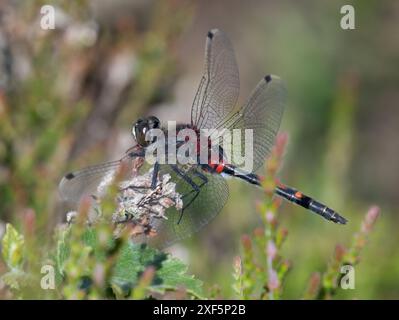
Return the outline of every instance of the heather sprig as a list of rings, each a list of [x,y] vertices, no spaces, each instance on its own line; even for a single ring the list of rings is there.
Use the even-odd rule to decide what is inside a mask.
[[[283,283],[291,265],[289,261],[283,258],[279,253],[288,233],[286,229],[279,226],[277,218],[277,211],[280,205],[281,201],[273,196],[275,187],[278,183],[276,176],[282,160],[287,139],[287,134],[281,134],[277,137],[275,146],[270,157],[266,163],[266,175],[262,182],[262,185],[265,196],[263,202],[258,203],[257,210],[264,224],[264,227],[255,229],[252,237],[245,235],[242,238],[242,264],[241,277],[237,271],[240,265],[237,258],[235,263],[234,282],[233,286],[237,295],[245,299],[277,299],[281,298],[283,287]]]
[[[340,244],[336,245],[333,256],[322,276],[313,274],[310,279],[307,291],[305,293],[304,298],[309,299],[309,298],[330,299],[334,296],[339,288],[340,288],[341,280],[344,274],[341,269],[345,266],[355,267],[360,261],[361,257],[361,253],[364,248],[380,214],[380,209],[376,206],[371,206],[367,212],[361,224],[360,230],[354,234],[351,246],[347,248]]]

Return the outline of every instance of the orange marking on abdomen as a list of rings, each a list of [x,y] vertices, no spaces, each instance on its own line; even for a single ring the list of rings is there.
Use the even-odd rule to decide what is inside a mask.
[[[282,189],[286,189],[286,186],[279,181],[277,179],[277,183],[276,183],[278,187]]]
[[[303,195],[301,192],[297,191],[295,194],[295,197],[299,199],[301,199]]]

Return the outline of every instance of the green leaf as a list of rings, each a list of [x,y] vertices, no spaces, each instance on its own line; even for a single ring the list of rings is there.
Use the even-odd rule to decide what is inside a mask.
[[[17,269],[14,270],[6,273],[1,276],[1,280],[12,289],[18,290],[25,285],[25,281],[26,282],[28,277],[24,272]]]
[[[56,235],[57,243],[56,254],[55,258],[56,262],[56,269],[60,276],[64,276],[64,266],[65,262],[69,256],[70,252],[70,248],[68,243],[67,242],[70,229],[69,228],[62,229],[57,232],[57,237]]]
[[[163,293],[167,290],[177,290],[183,287],[187,290],[187,293],[196,298],[202,298],[202,281],[194,278],[194,276],[187,274],[187,266],[179,260],[172,257],[171,256],[144,245],[135,244],[130,241],[122,248],[115,267],[112,282],[120,288],[124,288],[128,289],[136,286],[141,275],[148,266],[153,266],[155,270],[155,274],[151,284],[148,289],[154,292]]]
[[[177,259],[173,258],[169,258],[163,262],[162,267],[157,273],[157,276],[162,279],[162,283],[158,285],[153,285],[152,288],[162,293],[165,291],[163,290],[180,288],[182,286],[186,289],[188,293],[198,298],[203,298],[202,293],[202,281],[194,278],[194,276],[187,274],[187,267],[184,263]]]
[[[97,233],[95,229],[96,228],[88,227],[83,234],[83,239],[82,239],[84,244],[93,248],[96,248],[97,244]]]
[[[60,276],[64,276],[64,267],[66,262],[70,255],[71,247],[70,230],[71,232],[70,225],[69,227],[58,230],[56,236],[57,244],[55,258],[56,263],[57,271]],[[84,231],[82,238],[82,242],[78,244],[83,248],[85,246],[90,247],[94,249],[96,248],[97,238],[97,233],[93,228],[89,228]],[[100,254],[100,251],[95,253]]]
[[[10,269],[20,269],[23,263],[24,245],[24,239],[23,235],[19,234],[15,228],[10,224],[6,224],[6,231],[2,240],[2,252],[4,260]]]
[[[197,298],[202,298],[202,282],[187,274],[187,266],[177,259],[173,258],[169,255],[144,245],[135,244],[128,240],[117,252],[112,274],[110,286],[116,297],[121,298],[127,297],[130,291],[140,287],[144,298],[150,292],[154,292],[162,294],[166,291],[173,291],[184,288],[188,295]],[[87,228],[82,236],[82,240],[79,244],[82,251],[85,248],[92,248],[95,259],[99,262],[106,263],[110,250],[112,251],[117,243],[116,239],[109,239],[105,242],[100,242],[101,234],[101,229],[91,228]],[[70,255],[72,243],[69,234],[70,229],[65,229],[60,232],[57,237],[56,263],[58,274],[62,279],[64,272],[64,266]],[[149,284],[143,286],[143,282],[139,285],[144,271],[151,266],[154,268],[154,275]]]

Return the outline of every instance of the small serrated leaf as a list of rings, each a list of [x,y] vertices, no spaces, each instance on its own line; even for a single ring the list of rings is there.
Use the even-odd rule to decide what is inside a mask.
[[[113,281],[115,281],[120,287],[122,283],[128,283],[135,284],[138,278],[138,274],[144,270],[144,267],[141,262],[142,255],[137,245],[131,244],[127,244],[122,248],[117,261],[114,271]]]
[[[192,295],[198,298],[202,298],[202,281],[201,281],[186,273],[188,268],[185,264],[176,258],[171,258],[169,255],[168,258],[162,263],[162,267],[157,271],[156,276],[163,280],[159,285],[152,285],[151,288],[154,289],[161,289],[163,292],[164,290],[177,289],[183,287]]]
[[[13,270],[2,275],[0,279],[3,282],[12,289],[19,290],[23,289],[25,287],[30,283],[32,283],[32,277],[28,274],[21,270],[17,269],[13,269]]]
[[[61,277],[62,276],[64,275],[64,266],[65,262],[69,256],[70,252],[70,249],[68,244],[67,243],[67,238],[70,230],[69,227],[58,231],[57,235],[57,239],[56,258],[56,263],[57,271]]]
[[[13,289],[19,290],[20,288],[19,281],[19,277],[16,273],[12,272],[9,272],[2,275],[1,280],[8,286]]]
[[[2,242],[2,252],[4,260],[10,269],[20,269],[23,263],[24,247],[24,239],[23,235],[19,234],[17,230],[10,224],[6,224],[6,231],[3,237]]]
[[[144,245],[135,244],[131,242],[122,248],[115,268],[112,282],[119,287],[135,287],[139,278],[147,267],[153,266],[155,273],[151,285],[147,288],[151,291],[163,293],[167,290],[180,290],[183,286],[193,297],[202,298],[202,281],[194,278],[194,276],[186,274],[187,270],[187,266],[179,260],[171,257],[171,256]]]

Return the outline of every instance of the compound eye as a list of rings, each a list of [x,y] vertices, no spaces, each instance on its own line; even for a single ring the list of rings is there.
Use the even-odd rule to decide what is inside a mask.
[[[152,116],[148,118],[148,125],[150,129],[155,128],[159,128],[160,126],[160,121],[157,117],[153,116]]]
[[[142,118],[140,118],[133,124],[131,132],[136,141],[139,142],[138,140],[140,140],[140,136],[143,130],[143,127],[146,125],[142,122],[144,122],[144,119]]]

